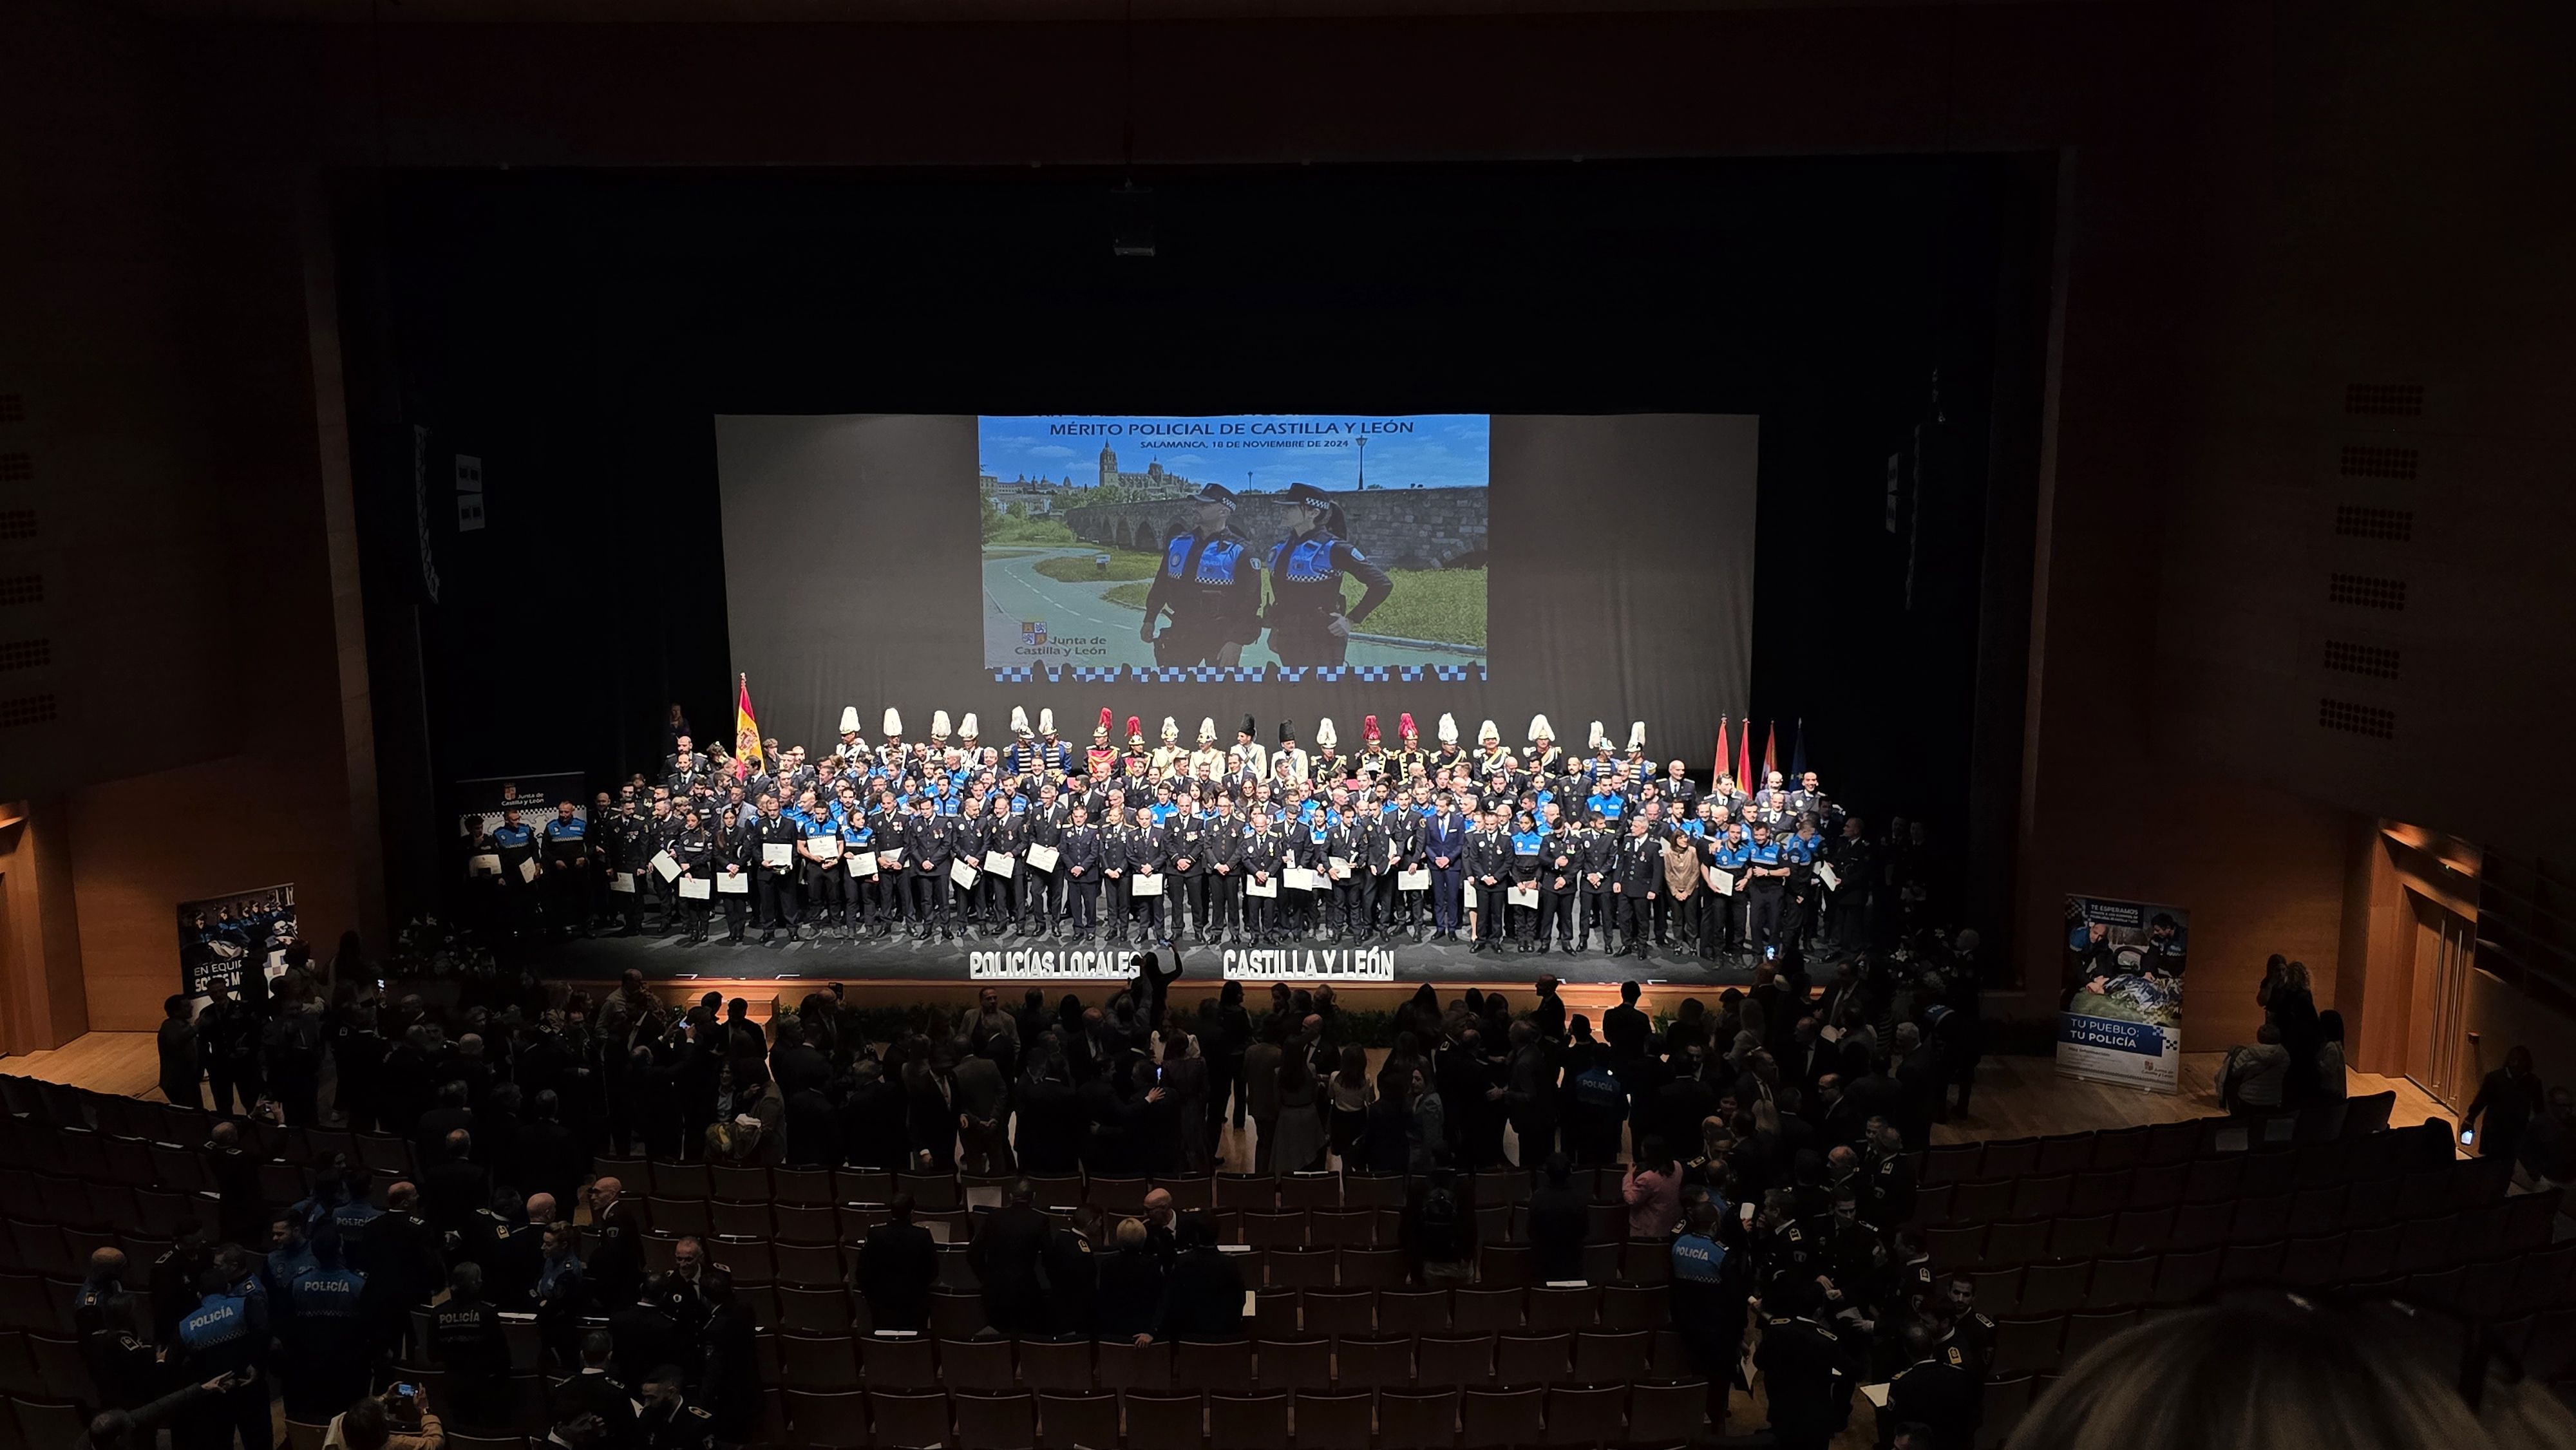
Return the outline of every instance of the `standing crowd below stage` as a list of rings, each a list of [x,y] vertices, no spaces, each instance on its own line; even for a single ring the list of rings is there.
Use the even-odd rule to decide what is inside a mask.
[[[1489,720],[1469,751],[1445,714],[1430,749],[1404,714],[1391,744],[1367,716],[1356,754],[1343,755],[1331,720],[1320,722],[1311,754],[1284,723],[1271,750],[1246,716],[1229,749],[1205,719],[1192,750],[1168,717],[1155,748],[1130,716],[1125,750],[1113,749],[1107,709],[1085,753],[1015,708],[1012,744],[985,748],[969,713],[954,739],[941,711],[928,742],[905,740],[890,708],[881,744],[867,745],[849,708],[836,747],[819,758],[769,740],[740,758],[701,752],[683,731],[655,770],[595,796],[586,817],[567,799],[537,823],[510,809],[495,827],[470,819],[461,842],[466,919],[501,934],[555,936],[609,930],[709,942],[720,918],[725,942],[906,937],[1150,945],[1470,941],[1475,952],[1681,951],[1705,960],[1885,945],[1925,922],[1937,864],[1920,822],[1894,821],[1881,839],[1824,793],[1816,772],[1770,772],[1749,791],[1724,772],[1704,789],[1677,758],[1657,767],[1637,722],[1622,755],[1595,721],[1587,757],[1561,750],[1544,715],[1531,721],[1527,751],[1510,752]]]
[[[1631,982],[1597,1024],[1567,1007],[1549,976],[1521,995],[1473,990],[1443,1002],[1426,983],[1394,1016],[1391,1048],[1372,1064],[1329,988],[1274,987],[1256,1004],[1234,983],[1184,1002],[1182,965],[1142,952],[1133,981],[1104,1003],[984,994],[953,1019],[926,1008],[896,1041],[870,1041],[837,986],[755,1021],[746,1001],[707,997],[675,1011],[630,978],[603,1002],[544,993],[436,1012],[417,999],[345,1001],[327,1022],[334,1121],[410,1140],[417,1171],[375,1201],[345,1159],[321,1164],[309,1199],[273,1213],[236,1125],[218,1123],[206,1147],[216,1212],[152,1269],[150,1299],[102,1312],[101,1361],[136,1406],[171,1383],[229,1383],[190,1400],[202,1445],[281,1391],[293,1416],[420,1417],[417,1394],[388,1404],[382,1368],[401,1336],[427,1332],[450,1370],[436,1415],[469,1430],[503,1414],[469,1368],[502,1354],[499,1313],[532,1313],[559,1377],[558,1405],[619,1402],[662,1427],[628,1445],[739,1440],[759,1406],[749,1319],[694,1239],[681,1242],[674,1273],[647,1274],[625,1185],[590,1173],[595,1153],[778,1167],[858,1166],[985,1175],[1197,1176],[1224,1169],[1282,1175],[1318,1169],[1412,1175],[1402,1239],[1419,1282],[1461,1282],[1474,1271],[1474,1226],[1459,1174],[1513,1164],[1539,1174],[1530,1238],[1545,1266],[1580,1250],[1591,1231],[1582,1212],[1554,1213],[1570,1172],[1622,1163],[1628,1238],[1672,1244],[1675,1318],[1721,1389],[1756,1293],[1770,1319],[1760,1351],[1784,1445],[1846,1413],[1853,1377],[1899,1374],[1909,1413],[1932,1420],[1961,1410],[1953,1382],[1978,1370],[1989,1330],[1958,1284],[1935,1283],[1905,1224],[1914,1191],[1908,1159],[1974,1075],[1978,976],[1974,933],[1847,961],[1819,994],[1794,965],[1653,1022]],[[977,1231],[979,1272],[992,1322],[1026,1334],[1193,1336],[1241,1328],[1208,1308],[1229,1289],[1206,1224],[1147,1198],[1140,1225],[1037,1221],[1018,1190]],[[928,1286],[926,1258],[902,1252],[901,1204],[862,1252],[856,1287],[891,1325]],[[1071,1250],[1061,1233],[1100,1250],[1094,1294],[1040,1294],[1003,1265]],[[283,978],[273,1008],[298,1013],[313,996],[300,963]],[[596,1246],[583,1253],[572,1223],[584,1208]],[[157,1362],[114,1335],[176,1349]],[[1229,1162],[1227,1123],[1253,1131]],[[445,1291],[421,1329],[409,1311]]]

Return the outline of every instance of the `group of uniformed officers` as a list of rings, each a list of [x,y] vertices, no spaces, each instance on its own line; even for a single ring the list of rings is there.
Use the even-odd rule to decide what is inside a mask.
[[[1588,756],[1561,749],[1544,714],[1531,720],[1527,750],[1509,751],[1490,720],[1469,750],[1447,714],[1427,747],[1406,713],[1389,742],[1371,714],[1348,755],[1327,718],[1310,753],[1287,722],[1270,749],[1248,715],[1225,747],[1208,719],[1190,749],[1169,717],[1155,746],[1132,715],[1120,751],[1105,708],[1086,752],[1059,737],[1051,710],[1014,710],[1011,744],[984,746],[971,712],[954,735],[940,710],[928,741],[906,740],[894,708],[872,746],[847,707],[836,746],[818,757],[767,740],[732,758],[680,736],[657,770],[594,797],[587,818],[567,799],[535,826],[513,809],[491,830],[469,821],[465,846],[477,908],[515,930],[569,933],[610,925],[707,942],[721,913],[726,939],[915,937],[1258,945],[1471,939],[1474,950],[1636,953],[1655,947],[1779,957],[1832,932],[1838,945],[1859,945],[1879,904],[1899,899],[1895,834],[1887,861],[1807,770],[1794,783],[1775,770],[1748,790],[1727,773],[1703,789],[1678,759],[1657,767],[1637,722],[1622,754],[1595,721]]]

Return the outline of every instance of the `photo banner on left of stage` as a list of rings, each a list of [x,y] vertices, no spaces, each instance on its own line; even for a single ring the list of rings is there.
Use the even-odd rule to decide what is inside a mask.
[[[257,970],[263,983],[283,972],[286,949],[298,939],[294,887],[291,883],[177,904],[181,993],[193,999],[205,999],[211,984],[239,990],[246,973]]]
[[[1200,679],[1206,670],[1294,684],[1308,669],[1409,666],[1448,678],[1484,678],[1492,419],[1486,415],[987,416],[978,419],[979,581],[987,669],[1064,678]]]
[[[2057,1062],[2060,1073],[2169,1093],[2180,1092],[2182,988],[2187,959],[2188,911],[2183,907],[2072,894],[2066,900],[2062,1011],[2059,1016]]]

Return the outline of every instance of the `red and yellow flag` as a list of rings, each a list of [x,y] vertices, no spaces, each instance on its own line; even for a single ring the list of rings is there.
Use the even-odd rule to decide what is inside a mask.
[[[734,770],[737,777],[747,777],[755,764],[763,762],[761,738],[747,684],[747,675],[739,676],[735,732],[736,744]]]

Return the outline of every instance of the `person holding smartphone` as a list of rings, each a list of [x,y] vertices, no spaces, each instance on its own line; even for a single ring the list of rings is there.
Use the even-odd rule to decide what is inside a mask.
[[[410,1381],[391,1386],[383,1395],[360,1398],[329,1424],[324,1441],[324,1450],[444,1450],[447,1442],[440,1419],[431,1408],[425,1386]]]

